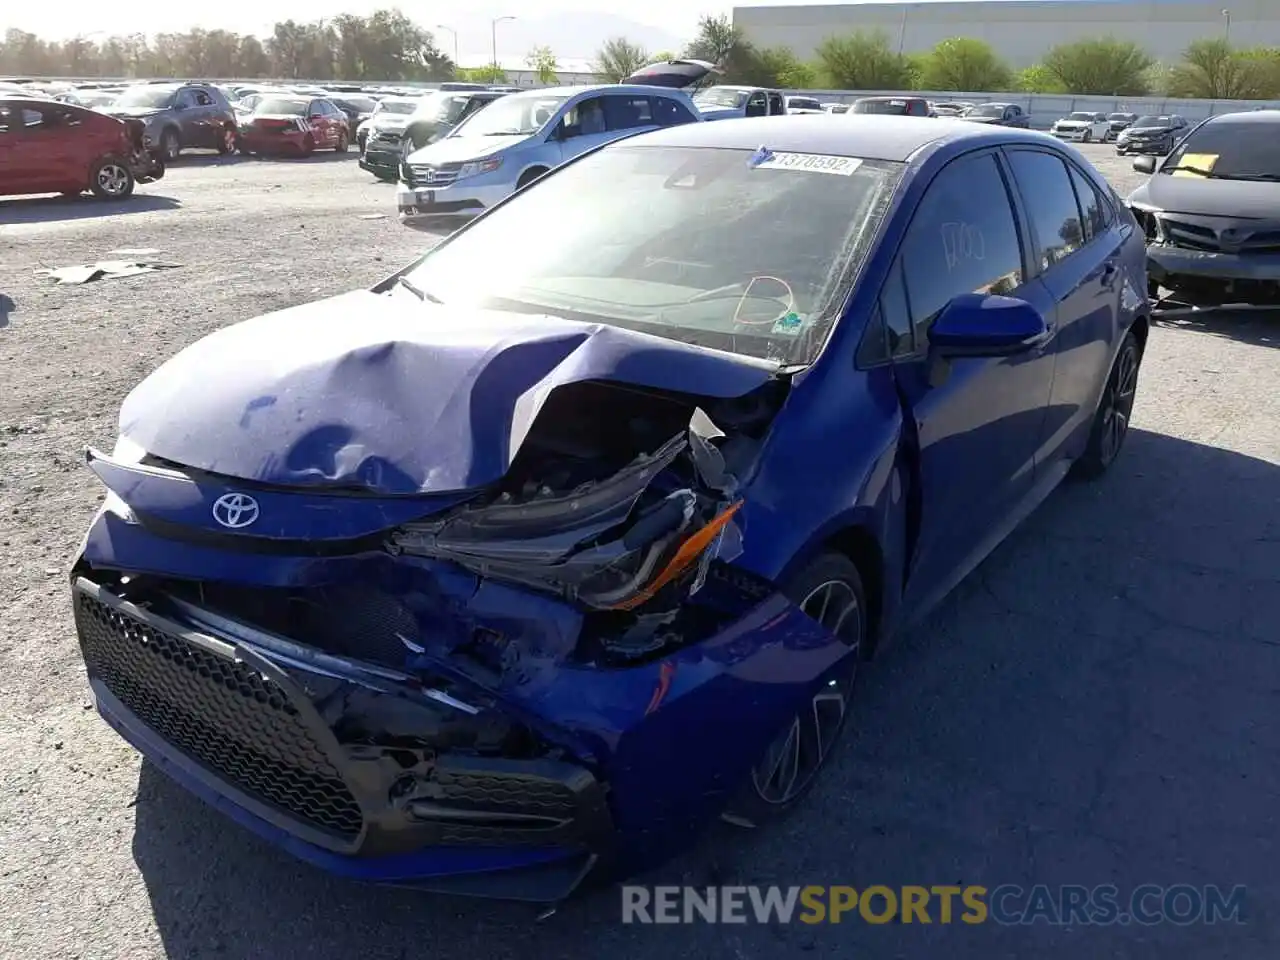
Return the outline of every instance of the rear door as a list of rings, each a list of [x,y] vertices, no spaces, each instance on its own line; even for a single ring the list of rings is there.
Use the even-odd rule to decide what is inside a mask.
[[[1055,358],[1054,388],[1038,461],[1045,463],[1080,454],[1108,368],[1110,352],[1119,322],[1124,272],[1120,264],[1126,234],[1110,203],[1092,179],[1067,158],[1049,149],[1009,148],[1005,152],[1027,209],[1036,270],[1057,305],[1058,322],[1053,343]]]
[[[1028,274],[1026,245],[1005,168],[997,150],[968,154],[950,162],[934,179],[914,213],[880,306],[885,325],[892,332],[894,374],[917,437],[921,491],[921,524],[908,587],[913,602],[928,603],[955,584],[1000,539],[1028,501],[1035,484],[1035,459],[1053,383],[1053,354],[1040,349],[1016,357],[937,359],[929,351],[929,330],[938,312],[954,297],[973,292],[1006,294],[1028,300],[1053,324],[1053,303],[1042,284]]]
[[[28,191],[28,182],[34,171],[29,168],[30,158],[18,149],[23,123],[21,107],[0,104],[0,196],[21,194]]]

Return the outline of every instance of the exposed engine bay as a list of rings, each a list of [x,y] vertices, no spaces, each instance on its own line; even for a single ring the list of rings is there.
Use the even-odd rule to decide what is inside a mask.
[[[632,609],[653,599],[661,589],[704,565],[723,543],[735,512],[737,480],[717,442],[726,436],[704,410],[678,402],[609,385],[579,384],[557,390],[540,415],[500,489],[439,517],[404,526],[391,536],[390,548],[413,555],[448,559],[480,575],[548,590],[593,610]]]

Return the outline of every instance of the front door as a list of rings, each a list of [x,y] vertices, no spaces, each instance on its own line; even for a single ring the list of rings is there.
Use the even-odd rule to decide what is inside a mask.
[[[567,110],[559,123],[557,138],[560,145],[560,161],[565,162],[609,140],[603,96],[597,96],[582,100]]]
[[[917,436],[921,484],[919,532],[907,585],[911,602],[926,603],[947,590],[987,552],[1028,501],[1036,482],[1035,459],[1053,383],[1053,353],[1039,349],[1016,357],[939,359],[929,351],[929,329],[936,315],[954,296],[976,292],[1009,295],[1029,300],[1053,324],[1053,299],[1038,280],[1028,279],[1024,245],[1003,166],[996,152],[984,151],[952,160],[932,182],[915,212],[880,306],[887,327],[901,332],[894,342],[894,371],[901,395]]]
[[[1036,202],[1026,204],[1029,227],[1041,278],[1057,305],[1054,385],[1038,459],[1042,463],[1080,455],[1110,366],[1109,354],[1119,322],[1124,234],[1106,200],[1082,172],[1054,151],[1015,149],[1005,153],[1022,196]]]

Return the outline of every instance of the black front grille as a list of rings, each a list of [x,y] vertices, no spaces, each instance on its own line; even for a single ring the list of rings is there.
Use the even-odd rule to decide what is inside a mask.
[[[241,791],[318,829],[349,839],[359,835],[363,826],[362,809],[283,687],[252,666],[164,631],[78,590],[75,596],[75,620],[88,672],[159,736]]]

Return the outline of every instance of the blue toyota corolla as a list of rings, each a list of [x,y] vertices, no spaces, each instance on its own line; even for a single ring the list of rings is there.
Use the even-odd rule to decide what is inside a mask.
[[[860,660],[935,603],[1069,474],[1097,478],[1115,460],[1125,436],[1149,325],[1143,237],[1115,194],[1075,149],[1036,133],[936,119],[811,116],[680,125],[589,152],[501,204],[377,287],[274,313],[221,330],[184,350],[143,381],[124,402],[114,452],[88,451],[88,463],[109,491],[73,569],[74,619],[98,710],[113,727],[176,780],[250,829],[313,863],[352,877],[491,896],[559,901],[589,877],[616,877],[654,864],[686,846],[713,817],[760,826],[800,801],[841,740]]]

